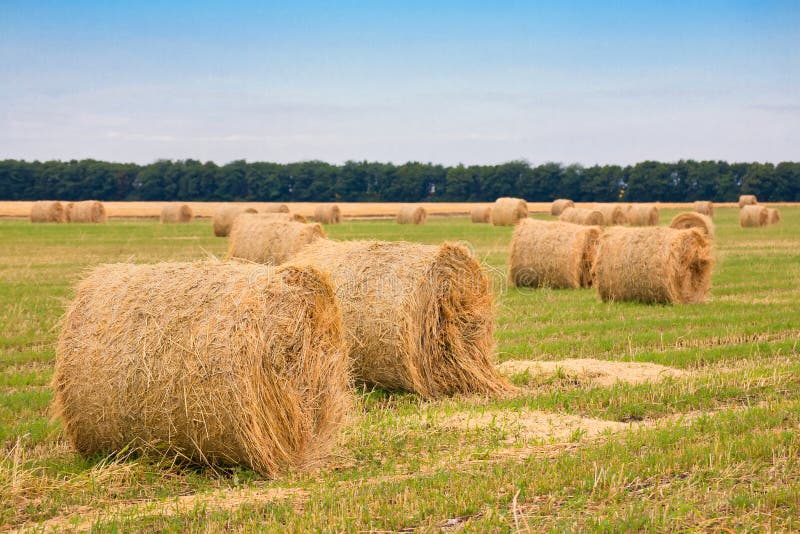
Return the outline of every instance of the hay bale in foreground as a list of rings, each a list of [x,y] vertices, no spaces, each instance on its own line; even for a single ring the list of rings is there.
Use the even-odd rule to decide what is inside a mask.
[[[276,220],[263,214],[242,214],[235,218],[230,234],[227,259],[240,259],[258,263],[279,264],[288,260],[296,254],[302,248],[316,240],[325,237],[324,231],[319,223],[305,224],[300,222]]]
[[[559,216],[566,208],[570,207],[574,207],[574,202],[569,199],[557,199],[552,202],[550,213],[553,216]]]
[[[255,214],[258,211],[254,208],[250,207],[245,208],[244,206],[233,204],[224,204],[215,210],[212,220],[213,234],[218,237],[225,237],[229,235],[231,228],[236,217],[243,213]]]
[[[587,226],[563,222],[555,222],[526,219],[516,225],[511,242],[509,277],[514,286],[564,288],[591,287],[591,271],[601,230],[598,226]]]
[[[215,465],[247,465],[265,477],[316,464],[331,451],[350,401],[348,366],[341,328],[341,316],[327,277],[312,269],[276,269],[264,266],[210,263],[189,264],[103,265],[96,268],[77,287],[75,297],[66,314],[57,347],[53,384],[55,413],[63,419],[66,437],[82,455],[136,452],[173,455]]]
[[[105,223],[107,219],[105,207],[101,202],[94,200],[89,200],[71,203],[71,207],[68,208],[68,220],[73,223]]]
[[[663,303],[678,304],[703,302],[709,288],[713,261],[711,253],[711,241],[697,229],[679,230],[662,227],[630,228],[623,227],[612,227],[601,235],[593,270],[594,285],[603,301],[635,301],[647,303]]]
[[[606,226],[622,225],[628,222],[625,210],[622,205],[616,204],[597,204],[593,209],[600,212],[603,217],[603,225]]]
[[[495,226],[514,226],[519,220],[528,218],[529,212],[527,204],[525,200],[519,198],[507,197],[503,197],[496,200],[492,209],[491,223]]]
[[[396,218],[397,224],[412,224],[416,225],[425,224],[427,217],[427,211],[422,206],[404,206],[399,209]]]
[[[693,210],[698,213],[705,215],[709,217],[713,217],[714,210],[713,201],[695,201],[693,204]]]
[[[193,209],[187,204],[167,204],[162,209],[159,220],[162,224],[183,223],[190,223],[193,219]]]
[[[491,206],[484,206],[480,207],[473,207],[470,212],[471,222],[474,223],[487,223],[491,222],[491,216],[492,210]]]
[[[659,210],[655,205],[639,204],[632,204],[627,206],[625,215],[628,223],[632,226],[657,226],[659,223]]]
[[[777,209],[773,208],[767,208],[768,220],[768,225],[778,224],[781,222],[781,218],[780,213]]]
[[[29,217],[31,223],[62,223],[67,222],[67,214],[64,205],[58,201],[37,201],[32,204]]]
[[[559,221],[585,225],[603,225],[604,220],[602,213],[594,209],[578,208],[566,208],[559,217]]]
[[[320,205],[315,207],[314,221],[325,224],[340,224],[342,219],[341,211],[338,205],[335,204],[331,205]]]
[[[745,206],[750,205],[757,205],[758,203],[757,199],[755,195],[740,195],[738,202],[738,205],[740,209]]]
[[[678,229],[683,229],[696,228],[703,232],[709,239],[714,239],[715,235],[715,231],[714,224],[710,217],[696,212],[684,212],[675,216],[668,227]]]
[[[762,227],[768,225],[769,215],[766,207],[755,205],[745,205],[740,210],[740,227]]]
[[[289,207],[286,204],[277,203],[273,204],[269,204],[261,208],[261,213],[289,213],[290,211]]]
[[[485,272],[467,249],[459,245],[447,243],[438,246],[404,242],[318,240],[300,251],[289,265],[314,267],[330,275],[343,316],[343,321],[356,380],[394,390],[399,389],[413,391],[426,398],[462,393],[499,394],[515,390],[494,368],[493,347],[494,314],[493,295]]]

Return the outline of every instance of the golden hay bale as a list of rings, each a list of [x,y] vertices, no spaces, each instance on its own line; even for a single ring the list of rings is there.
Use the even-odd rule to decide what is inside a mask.
[[[499,394],[515,389],[495,371],[493,364],[493,295],[485,272],[467,249],[459,245],[447,243],[438,246],[404,242],[318,240],[300,251],[290,265],[311,266],[329,274],[340,306],[356,379],[386,388],[413,391],[427,398],[460,393]]]
[[[317,463],[331,450],[350,401],[348,364],[341,326],[341,315],[327,277],[314,269],[284,268],[207,262],[191,264],[170,263],[150,265],[119,264],[98,266],[77,286],[75,299],[69,307],[58,342],[53,383],[55,413],[63,418],[66,435],[79,453],[86,455],[124,451],[167,453],[204,463],[224,465],[245,464],[266,477]]]
[[[773,208],[767,208],[768,218],[768,224],[772,225],[773,224],[777,224],[781,222],[781,218],[780,213],[777,209]]]
[[[559,217],[559,220],[563,222],[568,222],[576,224],[589,225],[603,225],[604,220],[603,215],[600,211],[594,209],[578,208],[566,208]]]
[[[30,212],[30,222],[35,223],[47,223],[51,222],[58,223],[62,223],[67,222],[67,214],[64,205],[58,201],[37,201],[32,204]]]
[[[314,221],[325,224],[337,224],[341,223],[342,216],[341,215],[341,211],[338,205],[332,204],[334,205],[320,205],[315,207]]]
[[[248,213],[252,214],[257,213],[257,209],[250,207],[246,208],[240,205],[232,204],[224,204],[215,210],[212,220],[212,224],[214,235],[218,237],[225,237],[229,235],[231,228],[236,217],[243,213]]]
[[[570,207],[574,207],[574,202],[569,199],[557,199],[552,202],[550,213],[553,216],[559,216],[566,208]]]
[[[492,206],[483,206],[481,207],[473,207],[470,212],[471,222],[474,223],[487,223],[491,222]]]
[[[591,287],[591,270],[601,229],[596,226],[587,226],[570,223],[545,221],[526,219],[516,225],[511,242],[509,278],[515,286],[562,288]]]
[[[766,207],[755,205],[745,205],[740,210],[740,227],[762,227],[768,225],[769,215]]]
[[[290,211],[289,207],[285,204],[269,204],[264,207],[261,210],[262,213],[289,213]]]
[[[280,221],[291,221],[303,223],[308,223],[307,218],[301,214],[297,213],[288,213],[280,212],[278,213],[262,213],[258,214],[258,218],[265,220]]]
[[[526,201],[522,199],[509,197],[503,197],[497,199],[492,209],[491,223],[495,226],[514,226],[519,220],[528,218],[529,212]]]
[[[600,212],[603,217],[603,225],[608,226],[627,224],[627,217],[625,213],[625,210],[621,204],[597,204],[593,209]]]
[[[74,207],[74,202],[69,202],[64,205],[64,207],[66,222],[72,222],[72,214]]]
[[[684,212],[675,216],[668,227],[675,229],[683,229],[696,228],[703,232],[709,239],[714,239],[715,235],[715,231],[714,224],[710,217],[697,212]]]
[[[107,219],[105,207],[100,201],[93,200],[74,202],[68,212],[69,221],[73,223],[105,223]]]
[[[422,206],[402,206],[397,214],[396,220],[398,224],[415,224],[413,225],[425,224],[427,217],[427,211]]]
[[[738,205],[740,209],[747,205],[758,205],[757,199],[755,195],[741,195],[739,198]]]
[[[714,209],[713,202],[709,201],[695,201],[693,204],[693,210],[698,213],[705,215],[709,217],[713,217]]]
[[[235,218],[230,234],[227,259],[236,258],[258,263],[280,264],[290,259],[303,247],[316,240],[325,237],[324,229],[318,223],[306,224],[300,222],[276,220],[263,214],[242,214]]]
[[[637,301],[647,303],[694,303],[703,301],[709,288],[712,268],[711,241],[696,229],[680,230],[662,227],[633,228],[615,227],[605,230],[601,236],[593,270],[594,284],[603,301]]]
[[[627,223],[633,226],[657,226],[659,223],[659,211],[656,206],[644,204],[632,204],[626,207],[626,215]]]
[[[193,212],[191,207],[186,204],[167,204],[162,208],[160,216],[160,221],[162,224],[171,223],[188,223],[192,221],[193,217]]]

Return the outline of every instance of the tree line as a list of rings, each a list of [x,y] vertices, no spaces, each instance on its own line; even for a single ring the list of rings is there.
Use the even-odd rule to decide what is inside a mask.
[[[193,160],[163,160],[147,165],[86,160],[32,162],[8,159],[0,162],[0,200],[27,200],[48,199],[71,200],[88,199],[129,201],[346,201],[350,202],[491,201],[502,196],[521,197],[529,201],[550,201],[556,198],[568,198],[578,201],[684,202],[696,200],[735,201],[740,194],[753,194],[763,201],[800,201],[800,162],[738,163],[685,160],[674,163],[647,161],[628,166],[606,165],[585,166],[548,163],[534,166],[522,160],[495,165],[447,166],[414,162],[400,164],[349,161],[342,165],[311,161],[285,164],[239,160],[223,165]]]

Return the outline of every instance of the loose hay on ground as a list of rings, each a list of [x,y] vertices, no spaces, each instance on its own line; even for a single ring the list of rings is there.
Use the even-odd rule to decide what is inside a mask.
[[[669,228],[680,229],[699,228],[709,239],[714,239],[715,235],[715,231],[714,224],[710,217],[697,212],[684,212],[675,216],[670,223]]]
[[[490,223],[492,210],[491,206],[480,206],[472,208],[470,214],[472,223]]]
[[[398,224],[411,224],[416,225],[425,224],[427,217],[427,211],[422,206],[404,206],[399,209],[396,219]]]
[[[557,199],[552,202],[550,213],[553,216],[559,216],[566,208],[570,207],[574,207],[574,202],[569,199]]]
[[[529,212],[527,204],[525,200],[519,198],[507,197],[501,197],[496,200],[492,208],[491,215],[491,221],[494,226],[513,226],[520,220],[528,218]]]
[[[559,217],[559,221],[584,225],[599,226],[604,224],[603,214],[599,211],[594,209],[578,208],[566,208]]]
[[[755,205],[745,205],[740,210],[740,227],[762,227],[767,225],[769,220],[769,215],[766,207]]]
[[[280,264],[292,258],[300,249],[318,239],[325,237],[324,229],[318,223],[306,224],[300,222],[276,220],[262,214],[242,214],[235,218],[230,235],[227,256],[228,260],[234,258],[259,263]]]
[[[193,212],[191,207],[186,204],[167,204],[161,209],[160,220],[161,224],[182,223],[190,223],[193,219]]]
[[[246,208],[242,206],[234,204],[224,204],[215,210],[212,220],[213,234],[218,237],[225,237],[229,235],[231,228],[236,217],[243,213],[249,213],[253,214],[258,212],[255,208]]]
[[[314,221],[325,224],[337,224],[341,223],[342,216],[341,215],[341,211],[338,205],[335,204],[331,205],[319,205],[315,207]]]
[[[551,361],[514,360],[504,362],[498,366],[498,370],[506,376],[527,372],[532,376],[545,375],[561,372],[567,375],[587,380],[594,384],[605,387],[612,386],[618,382],[634,384],[659,381],[668,378],[678,378],[688,375],[684,370],[646,362],[625,362],[591,359],[565,359],[567,360]]]
[[[31,223],[62,223],[67,222],[67,216],[64,205],[58,201],[37,201],[32,204],[29,218]]]

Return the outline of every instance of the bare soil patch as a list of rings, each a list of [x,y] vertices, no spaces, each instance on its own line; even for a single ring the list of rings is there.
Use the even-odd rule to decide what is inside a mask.
[[[547,375],[561,372],[576,378],[586,380],[601,386],[611,386],[618,382],[634,384],[659,381],[669,377],[678,378],[688,375],[686,371],[657,364],[642,362],[625,362],[591,359],[567,359],[556,361],[541,361],[519,360],[506,361],[497,367],[500,372],[507,375],[519,374],[527,371],[532,375]]]

